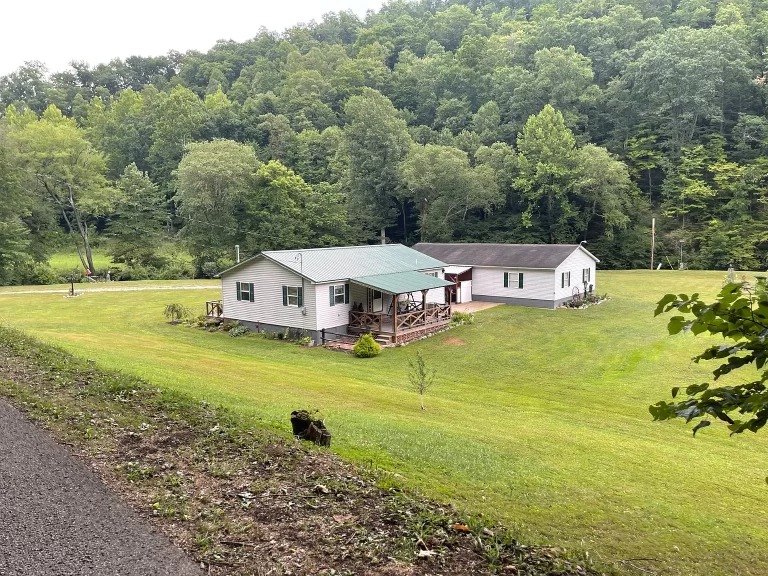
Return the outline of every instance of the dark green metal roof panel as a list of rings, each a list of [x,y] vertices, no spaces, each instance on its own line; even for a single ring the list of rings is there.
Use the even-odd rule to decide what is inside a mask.
[[[444,280],[433,276],[414,271],[401,272],[350,278],[350,281],[364,286],[392,294],[401,294],[444,287],[453,286],[453,283]]]

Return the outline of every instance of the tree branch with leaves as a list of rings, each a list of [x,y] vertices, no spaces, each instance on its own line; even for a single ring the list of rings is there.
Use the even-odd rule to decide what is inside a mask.
[[[669,319],[668,328],[670,334],[689,332],[695,335],[704,334],[721,335],[726,343],[710,346],[692,359],[697,363],[703,360],[720,360],[720,365],[712,371],[714,382],[740,368],[755,367],[758,376],[746,383],[713,387],[712,383],[695,384],[684,388],[685,399],[678,399],[681,387],[672,388],[673,402],[660,401],[649,408],[654,420],[684,419],[688,422],[698,420],[693,429],[694,436],[699,429],[711,425],[713,419],[725,422],[732,434],[747,431],[758,432],[768,421],[768,389],[765,384],[768,379],[768,297],[764,290],[753,290],[745,283],[731,283],[723,288],[713,303],[701,301],[698,294],[667,294],[659,301],[655,312],[655,316],[675,310],[687,315],[675,315]]]

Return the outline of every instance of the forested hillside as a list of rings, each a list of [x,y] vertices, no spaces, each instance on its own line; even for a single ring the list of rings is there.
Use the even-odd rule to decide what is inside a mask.
[[[197,273],[210,274],[233,259],[235,243],[247,254],[260,250],[374,241],[382,229],[391,241],[587,242],[607,267],[647,267],[650,263],[650,223],[657,217],[657,259],[676,266],[682,240],[688,267],[758,269],[768,266],[768,6],[767,0],[682,0],[520,2],[508,0],[394,1],[362,20],[347,11],[279,33],[258,29],[248,43],[220,42],[208,52],[130,58],[92,67],[74,62],[69,70],[51,73],[31,62],[0,81],[0,282],[35,281],[46,274],[40,262],[68,230],[88,263],[89,244],[100,241],[127,270],[158,271],[168,266],[156,247],[178,242],[193,255]]]

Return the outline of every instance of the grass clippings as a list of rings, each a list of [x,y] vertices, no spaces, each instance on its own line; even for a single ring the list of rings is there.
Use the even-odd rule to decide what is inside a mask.
[[[92,465],[108,485],[200,563],[210,575],[410,575],[447,574],[596,575],[588,560],[576,561],[555,548],[522,546],[505,527],[488,525],[481,517],[464,517],[451,507],[441,506],[400,489],[395,475],[360,470],[327,452],[255,426],[227,410],[161,390],[133,376],[102,370],[92,363],[8,329],[0,328],[0,393]]]

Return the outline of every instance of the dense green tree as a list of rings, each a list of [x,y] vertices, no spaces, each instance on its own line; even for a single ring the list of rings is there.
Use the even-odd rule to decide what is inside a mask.
[[[22,177],[18,169],[11,160],[5,140],[6,127],[0,124],[0,197],[4,199],[0,206],[0,284],[8,284],[22,280],[20,273],[26,263],[30,262],[30,234],[22,219],[24,212],[24,193],[21,185]]]
[[[175,174],[177,191],[174,200],[178,207],[178,213],[184,220],[183,236],[199,266],[208,261],[217,261],[230,254],[249,232],[247,220],[244,215],[246,208],[246,199],[254,184],[255,174],[259,164],[252,147],[229,140],[216,140],[189,144]]]
[[[348,173],[349,205],[354,218],[365,228],[371,231],[380,230],[383,237],[385,228],[395,223],[398,202],[402,203],[404,192],[402,165],[412,143],[405,121],[401,119],[389,99],[373,89],[365,89],[361,95],[350,98],[345,108],[346,121],[345,134],[346,151],[350,161]]]
[[[573,134],[566,126],[562,114],[547,104],[538,115],[530,116],[517,140],[519,174],[516,183],[527,203],[523,218],[523,224],[529,227],[534,226],[540,219],[549,243],[567,242],[576,235],[573,222],[577,214],[568,194],[576,165],[576,146]]]
[[[482,165],[476,168],[470,166],[467,154],[456,148],[431,144],[423,146],[414,144],[404,165],[404,177],[411,201],[418,207],[421,238],[426,241],[451,241],[459,221],[463,221],[470,210],[477,209],[488,212],[496,205],[503,202],[493,172],[488,166]]]
[[[83,130],[77,127],[73,120],[65,118],[57,108],[49,106],[38,120],[17,115],[14,109],[9,110],[11,129],[8,139],[11,152],[22,169],[28,185],[37,192],[41,201],[48,203],[59,212],[74,243],[84,268],[94,271],[91,243],[91,236],[97,217],[109,214],[116,199],[115,189],[109,187],[105,176],[106,160],[86,139]]]
[[[158,263],[157,249],[165,234],[165,229],[170,219],[167,203],[164,195],[145,173],[141,172],[134,164],[129,164],[115,184],[119,193],[110,217],[107,231],[113,238],[110,248],[114,262],[126,263],[131,266],[144,266]]]
[[[0,117],[12,102],[18,131],[26,109],[40,115],[51,103],[85,130],[85,138],[107,158],[107,177],[116,182],[132,163],[170,199],[176,185],[173,175],[188,144],[222,138],[247,145],[261,162],[277,161],[310,186],[291,185],[299,210],[315,210],[312,199],[326,198],[335,218],[339,207],[347,210],[352,228],[343,237],[368,239],[383,226],[392,239],[417,241],[421,206],[404,185],[403,164],[413,141],[442,147],[441,158],[467,157],[468,169],[480,183],[487,174],[504,199],[492,212],[472,207],[460,218],[449,218],[441,234],[458,240],[531,242],[588,240],[606,265],[615,266],[647,265],[649,221],[655,215],[664,240],[685,238],[692,267],[722,266],[729,259],[747,267],[767,265],[766,190],[768,183],[768,7],[758,1],[640,0],[511,3],[506,0],[392,1],[361,19],[346,11],[278,33],[262,29],[248,42],[219,41],[211,50],[114,60],[93,65],[77,62],[50,75],[40,63],[28,63],[0,80]],[[12,203],[15,218],[31,235],[30,251],[42,254],[63,217],[55,218],[52,202]],[[562,115],[563,125],[544,130],[540,116],[548,104]],[[289,230],[289,237],[325,243],[308,230]],[[100,231],[118,214],[93,219]],[[631,186],[618,159],[627,164]],[[253,180],[247,187],[250,195],[258,188]]]
[[[149,172],[153,179],[167,194],[172,191],[171,182],[171,174],[177,167],[187,144],[192,143],[202,130],[206,116],[205,106],[195,93],[185,87],[177,86],[166,97],[158,99],[148,158]]]

